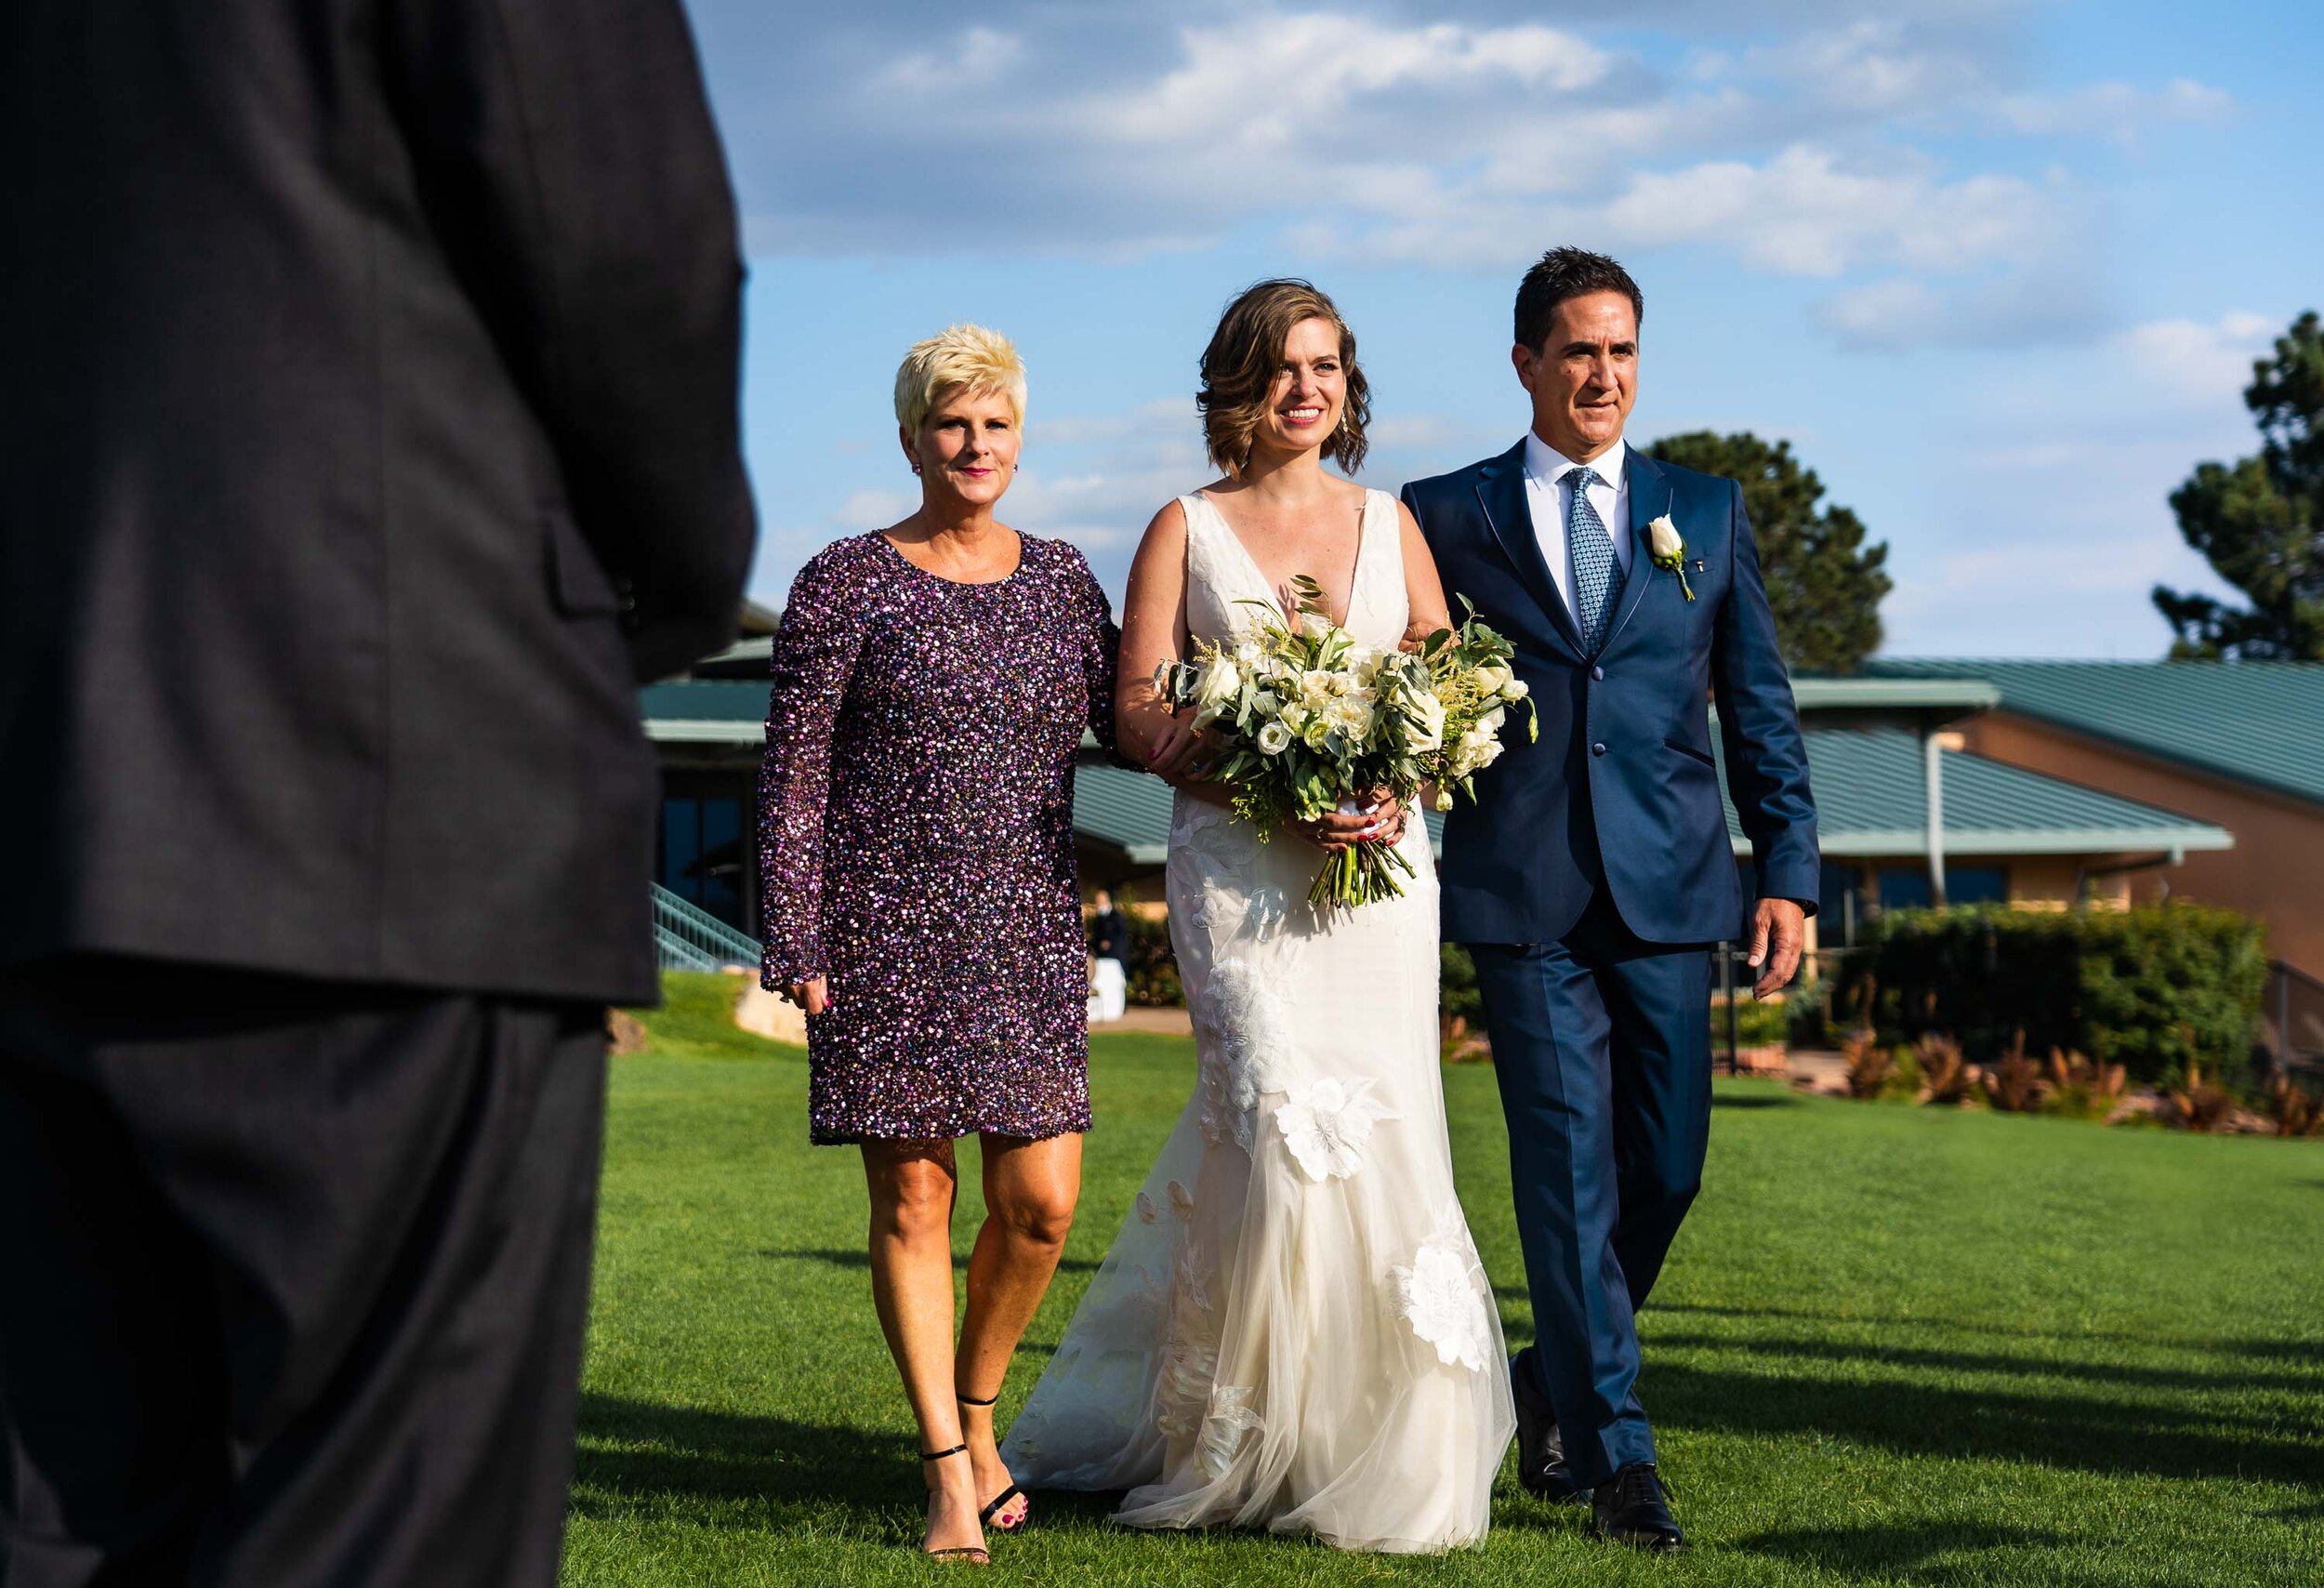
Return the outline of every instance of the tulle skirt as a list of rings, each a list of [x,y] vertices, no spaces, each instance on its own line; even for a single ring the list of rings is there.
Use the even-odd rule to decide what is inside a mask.
[[[1316,912],[1304,900],[1320,855],[1293,839],[1264,844],[1217,807],[1181,798],[1168,874],[1173,940],[1197,1034],[1198,1084],[1001,1454],[1024,1486],[1128,1491],[1116,1519],[1134,1527],[1246,1527],[1310,1534],[1344,1548],[1431,1552],[1481,1540],[1513,1417],[1498,1317],[1453,1187],[1438,1059],[1436,884],[1420,822],[1411,822],[1404,848],[1416,871],[1406,897],[1341,912]]]

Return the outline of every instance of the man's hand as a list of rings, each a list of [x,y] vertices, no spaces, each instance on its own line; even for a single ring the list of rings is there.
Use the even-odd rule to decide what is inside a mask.
[[[1748,964],[1763,971],[1753,988],[1754,998],[1763,1000],[1789,984],[1797,972],[1805,943],[1804,910],[1796,902],[1779,898],[1762,898],[1756,905],[1751,946]]]

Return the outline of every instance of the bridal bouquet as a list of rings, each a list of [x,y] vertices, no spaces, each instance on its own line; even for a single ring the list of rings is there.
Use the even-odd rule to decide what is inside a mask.
[[[1353,814],[1373,790],[1385,787],[1409,806],[1425,785],[1435,785],[1437,809],[1449,809],[1456,786],[1474,798],[1472,775],[1498,759],[1507,708],[1525,700],[1526,687],[1512,672],[1513,646],[1470,613],[1459,628],[1437,630],[1415,651],[1369,649],[1328,619],[1318,583],[1304,576],[1295,581],[1299,607],[1288,622],[1262,624],[1227,646],[1205,641],[1188,661],[1166,663],[1156,671],[1155,689],[1174,709],[1195,708],[1194,728],[1211,731],[1224,746],[1214,777],[1233,788],[1233,809],[1265,839],[1282,828],[1338,811]],[[1411,865],[1384,840],[1355,843],[1328,859],[1308,893],[1315,906],[1351,906],[1401,894]]]

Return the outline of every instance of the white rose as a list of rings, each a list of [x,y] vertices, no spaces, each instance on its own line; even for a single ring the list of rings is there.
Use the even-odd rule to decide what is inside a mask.
[[[1418,695],[1404,708],[1404,715],[1415,730],[1410,748],[1419,753],[1433,751],[1442,746],[1446,717],[1445,708],[1432,693]]]
[[[1685,542],[1668,513],[1655,518],[1648,526],[1651,553],[1656,560],[1676,559],[1685,550]]]
[[[1529,693],[1529,686],[1523,681],[1512,678],[1501,690],[1501,698],[1512,703],[1524,700]]]
[[[1373,710],[1368,701],[1362,696],[1349,695],[1335,697],[1326,708],[1324,715],[1327,723],[1347,737],[1359,740],[1367,736],[1373,725]]]
[[[1479,720],[1476,731],[1487,735],[1498,734],[1505,721],[1505,713],[1501,708],[1497,707],[1483,715]]]
[[[1198,706],[1208,708],[1220,708],[1235,699],[1242,688],[1241,673],[1233,656],[1221,652],[1209,658],[1203,666],[1196,683],[1195,701]]]
[[[1293,740],[1292,732],[1281,720],[1266,722],[1258,732],[1256,741],[1258,748],[1264,754],[1271,756],[1278,755],[1289,748]]]
[[[1501,694],[1512,680],[1512,674],[1508,668],[1497,663],[1488,663],[1479,668],[1475,673],[1476,682],[1481,692],[1488,697]]]

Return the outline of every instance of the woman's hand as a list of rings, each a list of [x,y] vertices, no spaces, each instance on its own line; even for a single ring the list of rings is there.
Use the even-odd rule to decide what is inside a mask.
[[[780,995],[786,1001],[801,1007],[809,1017],[820,1016],[832,1007],[825,976],[818,975],[800,982],[794,982],[780,991]]]
[[[1336,854],[1363,841],[1380,841],[1393,844],[1402,840],[1406,817],[1406,810],[1389,788],[1373,789],[1358,814],[1331,813],[1313,822],[1299,824],[1295,830],[1327,854]]]
[[[1174,714],[1159,724],[1162,732],[1147,751],[1147,770],[1173,787],[1199,779],[1208,772],[1215,760],[1216,742],[1207,730],[1193,730],[1187,720]]]

